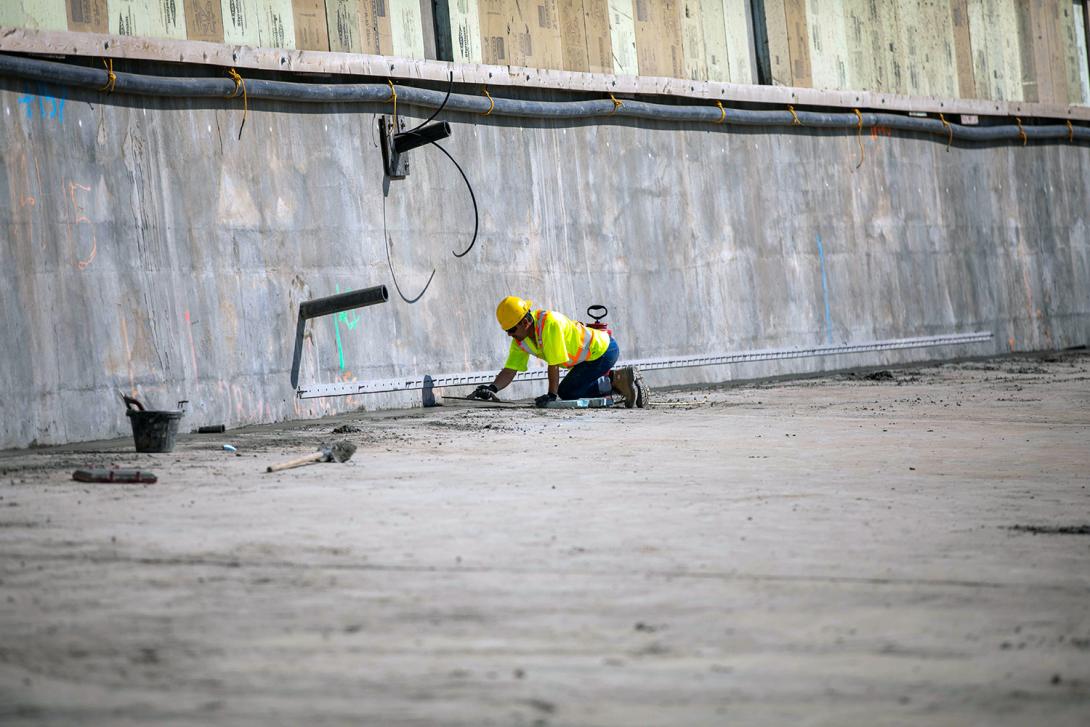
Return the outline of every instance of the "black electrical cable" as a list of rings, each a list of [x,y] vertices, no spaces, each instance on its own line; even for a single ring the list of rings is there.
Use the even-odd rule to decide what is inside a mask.
[[[466,174],[451,154],[436,142],[429,142],[435,146],[448,157],[458,170],[465,182],[470,195],[474,213],[474,231],[471,241],[466,249],[460,253],[452,251],[453,255],[458,258],[464,257],[473,247],[478,236],[479,222],[479,214],[474,192]]]
[[[474,246],[479,232],[479,211],[472,186],[463,169],[449,152],[435,141],[430,142],[440,150],[455,166],[466,185],[469,192],[474,213],[474,230],[470,243],[462,253],[451,251],[455,257],[460,258],[468,254]],[[387,255],[388,264],[393,282],[399,295],[405,302],[412,304],[419,300],[429,287],[436,272],[434,268],[426,284],[417,296],[411,299],[407,298],[401,290],[396,278],[393,267],[386,221],[386,197],[384,193],[383,202],[383,232]],[[414,127],[413,132],[429,123],[443,110],[450,96],[453,85],[453,73],[451,72],[446,96],[436,111],[423,122]]]
[[[411,131],[415,131],[430,122],[442,111],[450,97],[453,86],[453,72],[451,71],[449,76],[448,89],[443,101],[437,109],[423,122],[414,127]]]
[[[392,263],[392,258],[390,248],[390,239],[387,231],[386,212],[386,196],[384,193],[383,198],[383,233],[386,250],[388,265],[390,270],[391,278],[399,295],[406,303],[413,304],[419,300],[424,294],[430,285],[436,272],[434,267],[425,285],[418,295],[411,299],[405,296],[400,287]]]

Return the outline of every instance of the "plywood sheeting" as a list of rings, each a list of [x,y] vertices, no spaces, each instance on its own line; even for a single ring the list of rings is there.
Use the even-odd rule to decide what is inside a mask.
[[[924,40],[920,4],[918,0],[911,2],[905,2],[898,5],[896,26],[898,42],[896,46],[898,63],[896,72],[893,80],[895,92],[916,96],[923,95],[924,81],[923,66]]]
[[[0,0],[0,25],[47,31],[51,30],[60,31],[68,30],[68,11],[65,0]]]
[[[295,32],[295,47],[299,49],[329,51],[329,43],[325,4],[324,0],[292,0],[294,26]]]
[[[224,39],[224,34],[222,18],[222,8],[219,0],[185,0],[185,14],[187,39],[192,40],[222,43]],[[84,0],[70,0],[70,2],[82,1]],[[325,49],[328,50],[328,44]]]
[[[707,81],[731,81],[727,42],[724,0],[702,0],[701,7],[701,12],[703,20],[704,67]]]
[[[636,48],[640,75],[684,78],[683,57],[683,44],[681,35],[680,0],[634,0]]]
[[[636,43],[635,20],[633,0],[608,0],[609,4],[610,33],[613,63],[613,72],[620,75],[630,75],[634,76],[640,74]]]
[[[987,92],[987,98],[1001,100],[1023,100],[1021,57],[1019,45],[1017,13],[1014,0],[969,0],[970,33],[974,60],[974,69],[978,92]]]
[[[922,0],[920,13],[918,19],[921,30],[922,62],[921,85],[921,95],[947,98],[956,96],[958,84],[953,23],[950,16],[948,0]]]
[[[971,46],[968,0],[950,0],[951,7],[950,12],[953,29],[954,50],[957,73],[957,96],[963,98],[976,98],[975,66]]]
[[[1059,85],[1056,75],[1062,75],[1067,104],[1083,102],[1082,85],[1082,77],[1080,73],[1080,66],[1084,66],[1086,62],[1085,52],[1080,50],[1077,34],[1076,14],[1083,15],[1082,6],[1074,3],[1070,0],[1059,0],[1056,28],[1059,46],[1055,61],[1057,65],[1053,80]],[[1083,39],[1085,43],[1085,33]]]
[[[361,52],[361,44],[359,22],[359,0],[326,0],[326,13],[330,50],[337,52]]]
[[[224,41],[229,44],[243,45],[261,47],[258,16],[258,9],[254,0],[221,0],[221,7],[224,30]],[[115,14],[111,11],[111,24]],[[113,3],[120,0],[109,0]]]
[[[366,45],[368,38],[372,39],[366,52],[387,56],[395,55],[391,15],[389,0],[364,0],[361,12],[361,28]],[[369,23],[367,27],[362,26],[364,22]]]
[[[290,49],[295,47],[294,11],[291,0],[252,0],[251,4],[256,8],[258,36],[258,42],[261,47]],[[162,0],[167,3],[173,0]]]
[[[170,0],[108,0],[109,32],[121,35],[181,39],[186,39],[186,24],[183,4]]]
[[[479,8],[477,0],[448,0],[448,12],[453,62],[458,63],[483,63],[480,26]]]
[[[752,14],[750,0],[721,0],[723,4],[723,17],[727,41],[727,52],[730,82],[742,84],[757,84],[755,50],[753,31]],[[705,34],[706,44],[709,36]]]
[[[512,62],[516,65],[542,69],[563,67],[563,52],[557,0],[522,0],[508,4],[513,11],[511,21],[512,32],[519,34],[526,40],[512,44]]]
[[[613,65],[610,22],[609,0],[583,0],[584,10],[584,21],[587,40],[589,71],[593,73],[613,73]]]
[[[788,45],[790,50],[791,66],[793,85],[808,87],[813,87],[810,57],[810,49],[805,0],[784,0],[784,9],[786,20]]]
[[[693,80],[708,80],[708,70],[704,37],[706,23],[702,9],[702,0],[679,0],[679,6],[681,11],[680,24],[682,40],[683,70],[684,77]],[[715,5],[718,0],[706,0],[708,5]]]
[[[844,16],[846,55],[850,69],[851,83],[856,89],[869,89],[876,88],[875,81],[874,65],[877,59],[876,50],[872,44],[875,33],[876,14],[873,9],[875,4],[868,0],[843,0]]]
[[[67,30],[75,32],[83,32],[104,33],[108,32],[108,25],[107,4],[106,0],[67,0],[66,4],[67,14]],[[192,34],[188,32],[188,21],[192,10],[187,2],[186,6],[187,32],[189,39],[195,39]],[[204,0],[209,3],[215,5],[218,12],[218,0]],[[16,5],[13,0],[12,5]]]
[[[848,70],[849,64],[844,0],[807,0],[807,21],[810,39],[810,57],[812,73],[812,83],[814,88],[834,89],[847,89],[851,87]]]
[[[1087,0],[760,0],[772,84],[831,90],[870,91],[939,98],[977,98],[1001,101],[1028,101],[1054,105],[1090,104],[1090,64],[1087,60]],[[751,0],[447,0],[438,4],[440,32],[454,61],[596,73],[610,73],[752,84],[756,73]],[[1,25],[222,42],[253,47],[322,50],[424,59],[431,41],[427,0],[0,0]]]
[[[764,0],[766,26],[768,38],[769,58],[773,85],[796,86],[792,67],[785,6],[785,0]]]
[[[1070,102],[1090,107],[1090,47],[1090,34],[1090,13],[1088,9],[1090,5],[1086,0],[1076,0],[1073,4],[1073,15],[1075,30],[1080,94],[1077,99],[1072,92]]]
[[[419,0],[384,0],[389,13],[389,24],[392,42],[392,55],[402,58],[424,59],[424,50],[422,21]]]
[[[589,72],[590,64],[588,53],[589,48],[588,43],[583,0],[559,0],[558,8],[561,30],[561,43],[563,59],[563,68],[570,71]]]
[[[508,30],[508,23],[503,0],[478,0],[480,31],[482,47],[482,58],[484,63],[495,65],[510,65]]]

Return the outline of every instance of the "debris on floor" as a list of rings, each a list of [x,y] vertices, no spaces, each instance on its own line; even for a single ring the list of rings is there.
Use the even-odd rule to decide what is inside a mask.
[[[72,479],[81,482],[108,483],[134,483],[151,484],[157,482],[157,477],[154,473],[142,470],[132,469],[115,469],[96,468],[92,469],[78,469],[73,472]]]

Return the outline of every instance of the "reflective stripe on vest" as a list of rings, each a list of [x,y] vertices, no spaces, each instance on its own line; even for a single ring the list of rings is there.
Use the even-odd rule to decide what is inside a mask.
[[[558,364],[565,368],[571,368],[587,360],[593,340],[593,333],[583,324],[573,321],[573,324],[578,325],[581,331],[580,349],[574,356],[570,355],[568,361]],[[544,354],[544,344],[542,336],[544,325],[548,317],[549,311],[537,310],[536,317],[535,335],[541,346],[540,354]],[[516,341],[517,346],[528,354],[541,357],[538,353],[534,353],[524,341]],[[565,342],[565,353],[566,351],[566,340]]]

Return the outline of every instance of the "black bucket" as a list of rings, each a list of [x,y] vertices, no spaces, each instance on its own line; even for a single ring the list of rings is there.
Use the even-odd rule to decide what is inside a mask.
[[[174,447],[180,420],[185,412],[181,410],[146,410],[139,401],[131,397],[123,396],[127,409],[126,413],[131,422],[136,452],[159,453],[171,452]]]

